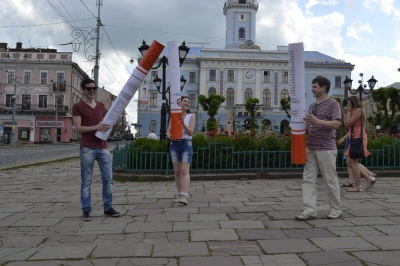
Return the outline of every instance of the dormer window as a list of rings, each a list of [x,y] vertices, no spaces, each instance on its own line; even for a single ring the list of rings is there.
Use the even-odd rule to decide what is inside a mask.
[[[239,0],[239,4],[246,4],[246,0]]]

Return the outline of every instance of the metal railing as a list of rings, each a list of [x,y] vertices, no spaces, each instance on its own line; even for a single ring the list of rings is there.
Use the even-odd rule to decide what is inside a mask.
[[[262,150],[234,151],[232,147],[225,147],[218,142],[207,147],[201,147],[195,150],[194,149],[191,167],[191,173],[251,172],[282,171],[302,171],[304,165],[296,165],[291,163],[291,151],[272,151]],[[117,171],[122,171],[148,173],[173,173],[173,167],[168,153],[164,152],[149,152],[145,151],[141,148],[135,148],[127,144],[123,147],[116,147],[113,151],[113,169]],[[369,150],[371,155],[360,162],[370,169],[400,169],[400,141],[395,144],[382,146],[380,149]],[[343,156],[344,150],[338,150],[337,158],[337,170],[345,170],[347,166]]]

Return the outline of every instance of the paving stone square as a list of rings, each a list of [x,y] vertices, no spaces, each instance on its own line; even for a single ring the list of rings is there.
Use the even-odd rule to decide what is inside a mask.
[[[386,177],[380,172],[380,182],[368,192],[350,194],[342,189],[343,216],[338,219],[332,220],[326,218],[329,211],[324,183],[318,180],[317,220],[298,221],[293,218],[302,211],[301,179],[229,180],[192,181],[189,206],[183,206],[172,202],[177,190],[172,179],[156,182],[114,182],[113,206],[124,214],[118,218],[105,217],[103,213],[99,168],[95,167],[94,180],[92,187],[92,221],[82,222],[79,195],[80,187],[79,160],[74,160],[26,167],[0,172],[2,183],[0,190],[0,263],[8,266],[53,265],[87,266],[134,265],[231,265],[235,266],[288,265],[372,265],[400,266],[400,201],[399,197],[400,183],[396,177]]]

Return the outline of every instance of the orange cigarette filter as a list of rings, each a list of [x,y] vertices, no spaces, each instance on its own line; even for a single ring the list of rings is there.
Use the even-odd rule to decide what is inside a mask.
[[[178,112],[173,113],[171,109],[171,114],[170,118],[171,124],[171,137],[174,139],[181,139],[182,137],[182,123],[180,120],[180,116],[181,118],[182,114],[181,110],[177,110]]]
[[[291,149],[292,163],[295,164],[304,164],[306,161],[306,135],[304,134],[297,135],[292,133],[291,138]]]
[[[153,64],[157,61],[158,58],[165,46],[155,40],[154,40],[142,59],[139,64],[141,67],[148,71],[152,68]]]

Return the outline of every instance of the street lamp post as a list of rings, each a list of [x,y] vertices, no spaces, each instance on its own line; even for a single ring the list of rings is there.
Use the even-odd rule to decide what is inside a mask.
[[[159,93],[162,93],[164,98],[165,95],[165,99],[163,98],[163,104],[161,110],[161,121],[160,136],[160,140],[166,140],[166,114],[170,112],[170,102],[169,100],[167,105],[166,101],[166,94],[170,92],[170,87],[168,86],[164,94],[163,94],[163,91],[160,91],[161,87],[161,82],[165,87],[165,75],[163,79],[160,79],[157,75],[156,77],[153,81]],[[186,80],[183,75],[182,75],[180,79],[180,88],[182,92],[182,90],[186,82]],[[164,74],[164,70],[163,68],[163,72]],[[151,113],[151,108],[150,111]],[[164,124],[164,129],[163,127]]]
[[[16,53],[18,58],[16,62],[16,66],[14,76],[14,93],[12,97],[12,109],[13,107],[12,114],[12,119],[11,126],[12,124],[12,129],[10,137],[10,145],[14,145],[16,144],[15,139],[16,118],[16,98],[17,92],[16,94],[17,88],[17,74],[20,57],[20,53]],[[10,58],[10,56],[8,53],[7,57]],[[24,55],[24,59],[26,56],[27,55]]]
[[[166,95],[168,92],[166,86],[166,67],[168,63],[168,58],[164,55],[159,61],[159,65],[151,69],[158,69],[162,65],[162,79],[158,78],[158,76],[153,80],[158,90],[162,95],[161,118],[160,136],[160,140],[166,140],[166,130],[167,132],[166,123],[166,116],[167,112],[166,101]],[[179,55],[180,67],[185,60],[190,48],[185,45],[184,41],[180,47],[179,45]],[[142,46],[138,48],[143,57],[149,48],[149,47],[143,39]],[[183,76],[182,75],[181,82],[181,89],[183,88],[182,84],[182,80]],[[161,82],[162,82],[161,92],[160,90]]]
[[[54,139],[53,143],[56,144],[57,144],[57,140],[58,134],[57,135],[58,129],[58,105],[59,89],[58,83],[57,85],[55,101],[55,115],[54,132]]]
[[[228,124],[231,126],[230,131],[231,131],[235,132],[236,130],[236,123],[239,122],[235,120],[236,113],[235,111],[231,111],[230,116],[229,118],[228,116]]]
[[[346,76],[346,78],[343,83],[344,83],[345,88],[352,94],[355,95],[355,94],[359,94],[359,98],[361,102],[362,100],[362,93],[367,94],[371,94],[377,82],[373,75],[367,82],[370,90],[368,91],[365,90],[367,86],[366,84],[363,84],[363,73],[360,73],[361,80],[357,81],[359,82],[359,85],[357,89],[353,91],[352,88],[352,80]]]
[[[100,9],[103,3],[103,0],[96,0],[96,6],[98,6],[98,15],[96,19],[97,23],[96,24],[96,29],[89,31],[84,30],[75,28],[71,33],[74,40],[68,43],[62,44],[63,45],[67,45],[71,44],[74,52],[78,52],[80,50],[80,46],[83,42],[84,48],[84,52],[85,56],[88,61],[95,61],[95,65],[93,71],[93,79],[95,82],[96,86],[99,86],[99,68],[100,52],[99,48],[100,38],[100,26],[102,26],[100,15]],[[89,53],[89,49],[94,46],[95,48],[95,57]],[[95,92],[95,100],[97,100],[97,94],[99,93]],[[93,31],[95,31],[96,36],[94,37]],[[95,38],[95,42],[93,41]]]

